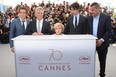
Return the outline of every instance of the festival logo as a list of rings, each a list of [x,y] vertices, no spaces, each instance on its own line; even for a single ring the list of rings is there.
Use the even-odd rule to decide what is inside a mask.
[[[62,56],[62,55],[61,51],[52,49],[49,49],[50,52],[51,50],[51,54],[49,60],[50,61],[52,59],[57,61],[61,60]]]
[[[90,64],[91,58],[89,56],[85,55],[83,56],[82,56],[79,58],[80,64]]]
[[[52,49],[48,49],[48,50],[50,53],[48,60],[48,62],[39,62],[38,65],[39,63],[38,70],[41,71],[71,71],[72,67],[71,69],[71,63],[69,62],[61,61],[63,57],[63,52],[62,54],[61,50]]]
[[[31,64],[29,63],[30,61],[30,57],[26,56],[23,56],[19,57],[19,59],[20,63],[18,64]]]

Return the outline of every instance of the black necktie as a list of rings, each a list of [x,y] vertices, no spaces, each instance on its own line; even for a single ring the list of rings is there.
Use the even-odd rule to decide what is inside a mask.
[[[25,33],[25,26],[24,22],[26,21],[21,21],[23,22],[22,26]]]
[[[75,15],[75,28],[77,25],[77,17]]]

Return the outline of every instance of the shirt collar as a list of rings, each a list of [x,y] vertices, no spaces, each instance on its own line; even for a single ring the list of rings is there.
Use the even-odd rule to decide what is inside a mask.
[[[99,18],[100,14],[96,15],[98,16],[93,16],[93,18]]]
[[[20,17],[20,21],[23,22],[23,21]],[[26,21],[26,20],[27,19],[23,20]]]
[[[38,22],[42,23],[43,21],[43,19],[40,20],[40,22],[37,18],[37,22]]]
[[[78,14],[73,17],[79,17],[79,14]]]

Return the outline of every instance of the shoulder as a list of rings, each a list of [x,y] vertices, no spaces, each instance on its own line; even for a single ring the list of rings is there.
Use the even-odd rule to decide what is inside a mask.
[[[106,14],[102,13],[100,13],[100,17],[103,18],[109,18],[110,16]]]
[[[32,23],[30,24],[36,23],[36,20],[33,20],[28,22]]]
[[[73,16],[69,16],[68,19],[74,18],[73,17]]]
[[[15,18],[11,21],[14,22],[20,21],[20,19],[19,18]]]
[[[82,15],[80,15],[80,19],[81,18],[86,20],[88,18]]]
[[[25,21],[30,22],[32,21],[28,19]]]
[[[47,21],[43,20],[43,23],[46,24],[51,24]]]

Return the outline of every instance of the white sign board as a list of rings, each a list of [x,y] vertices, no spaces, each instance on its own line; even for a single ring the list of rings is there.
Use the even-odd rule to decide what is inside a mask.
[[[94,36],[88,35],[69,35],[67,36],[56,36],[58,37],[52,36],[21,36],[17,37],[14,39],[15,51],[16,71],[16,77],[95,77],[95,56],[96,40]]]

